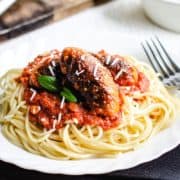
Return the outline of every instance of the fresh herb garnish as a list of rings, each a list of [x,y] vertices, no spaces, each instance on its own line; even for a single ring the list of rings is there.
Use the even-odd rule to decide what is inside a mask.
[[[77,98],[75,96],[71,91],[72,90],[67,89],[69,88],[64,87],[60,93],[61,96],[64,96],[67,101],[72,102],[77,102]]]
[[[55,77],[45,75],[41,75],[39,76],[38,77],[38,81],[41,86],[47,90],[51,92],[58,92],[58,90],[57,81]]]
[[[47,90],[51,92],[58,92],[59,90],[56,77],[45,75],[39,75],[38,77],[38,81],[41,86],[42,87]],[[66,100],[70,102],[77,102],[77,99],[70,89],[69,89],[65,87],[64,86],[60,92],[60,95],[65,97]]]

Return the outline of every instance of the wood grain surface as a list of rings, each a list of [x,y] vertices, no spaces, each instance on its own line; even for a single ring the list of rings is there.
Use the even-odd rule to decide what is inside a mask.
[[[42,26],[46,24],[61,20],[62,19],[66,17],[74,14],[86,9],[106,2],[110,0],[18,0],[15,4],[6,11],[0,18],[0,41],[6,40],[11,38]]]

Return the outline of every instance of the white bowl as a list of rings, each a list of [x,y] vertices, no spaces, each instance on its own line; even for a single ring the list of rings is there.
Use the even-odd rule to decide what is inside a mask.
[[[176,32],[180,32],[180,0],[142,0],[142,2],[145,12],[150,19],[154,22],[163,27]]]

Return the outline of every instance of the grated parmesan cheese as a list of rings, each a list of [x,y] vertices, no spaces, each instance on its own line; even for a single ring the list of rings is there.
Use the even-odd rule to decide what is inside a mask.
[[[111,60],[111,56],[109,54],[106,58],[105,64],[108,65],[109,65],[109,64]]]
[[[78,76],[84,72],[86,70],[82,70],[80,71],[76,70],[75,74]]]
[[[55,74],[53,70],[51,65],[49,65],[48,68],[52,76],[55,76]]]
[[[46,122],[48,120],[44,117],[43,116],[40,120],[42,121],[40,122]]]
[[[53,123],[53,129],[56,129],[57,121],[58,120],[54,120]]]
[[[115,65],[119,60],[119,58],[115,58],[111,64],[111,66]]]
[[[65,100],[65,97],[63,96],[61,101],[60,108],[61,110],[63,108]]]
[[[56,67],[56,65],[55,61],[51,61],[52,66],[55,67]]]
[[[98,66],[101,64],[97,63],[94,69],[94,70],[93,74],[96,79],[97,79],[96,75],[97,75]]]
[[[30,97],[30,101],[32,101],[36,95],[37,94],[36,90],[35,90],[32,88],[30,88],[31,93],[32,91],[32,96]]]
[[[121,76],[123,72],[127,72],[126,71],[125,69],[122,69],[116,74],[115,79],[116,80]]]
[[[58,124],[59,124],[62,118],[62,114],[61,111],[58,115]]]

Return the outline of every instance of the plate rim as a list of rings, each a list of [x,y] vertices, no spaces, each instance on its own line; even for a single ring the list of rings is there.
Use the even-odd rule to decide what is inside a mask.
[[[53,168],[55,169],[53,171],[52,168],[49,170],[43,166],[41,166],[40,168],[39,163],[36,167],[28,164],[27,162],[22,162],[14,158],[15,159],[11,159],[11,157],[5,156],[7,157],[2,157],[2,152],[0,152],[0,160],[5,161],[3,162],[9,163],[24,169],[29,170],[51,174],[56,174],[73,175],[77,175],[96,174],[104,174],[109,173],[114,171],[123,170],[129,169],[142,164],[156,159],[165,154],[171,150],[172,150],[180,144],[180,136],[179,134],[178,138],[175,136],[173,136],[173,143],[170,145],[169,145],[159,152],[155,154],[153,154],[150,150],[149,153],[152,156],[146,156],[146,158],[142,160],[137,161],[133,164],[123,168],[122,167],[117,165],[118,164],[113,165],[110,169],[109,166],[103,168],[105,169],[86,169],[86,171],[79,168],[78,171],[70,169],[72,170],[70,171],[63,171],[62,168],[59,172],[57,168]],[[126,34],[120,34],[120,37],[118,38],[122,38],[125,40],[126,38],[131,39],[138,39],[134,36],[130,36]],[[113,158],[115,159],[110,159],[112,160],[111,163],[115,163],[118,158]],[[16,45],[14,40],[14,42],[10,42],[12,47]],[[6,139],[7,142],[10,143],[11,146],[16,146],[10,142]],[[156,136],[163,133],[164,131],[161,132],[156,135]],[[0,141],[1,139],[2,133],[1,131],[0,134]],[[147,146],[146,145],[150,142],[147,142],[147,144],[144,144],[143,147]],[[174,127],[171,127],[165,130],[166,131]],[[52,160],[48,159],[48,161],[55,161],[57,160]],[[29,154],[32,154],[28,152],[27,152],[24,150],[22,150]],[[93,161],[100,160],[98,159],[94,159]],[[107,34],[108,33],[103,33],[103,35]],[[40,156],[38,155],[32,155],[35,156]],[[174,130],[171,130],[171,134],[172,132]],[[141,148],[143,149],[139,152],[141,152],[144,148]],[[58,162],[61,162],[59,159]],[[83,160],[81,161],[85,161],[87,160]],[[70,163],[73,161],[69,161]],[[43,158],[44,160],[44,157],[40,157]],[[18,148],[20,147],[15,147]],[[129,152],[132,153],[134,152]],[[0,143],[1,145],[1,141]]]

